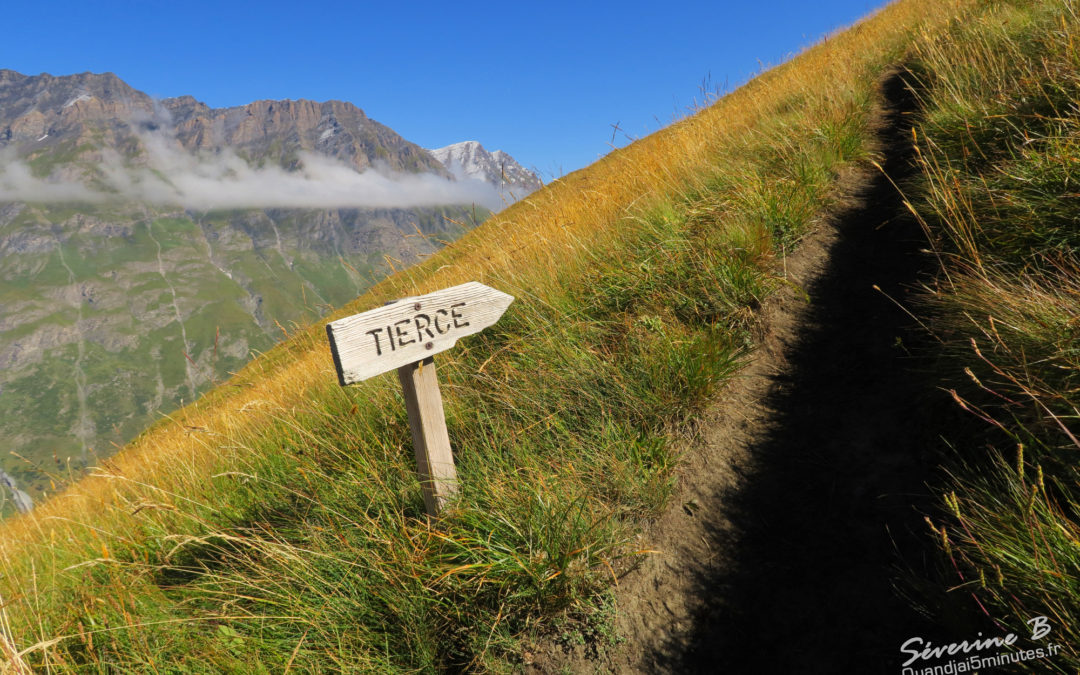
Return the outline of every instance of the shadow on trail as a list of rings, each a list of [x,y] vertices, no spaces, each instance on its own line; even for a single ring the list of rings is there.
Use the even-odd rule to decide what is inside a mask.
[[[741,467],[742,485],[732,493],[714,495],[715,524],[709,534],[711,548],[732,562],[726,569],[702,571],[698,591],[704,601],[688,641],[666,644],[650,657],[655,670],[682,673],[901,673],[900,644],[921,635],[939,644],[953,637],[943,618],[926,619],[898,594],[903,569],[921,576],[934,566],[923,515],[929,512],[929,481],[940,429],[957,419],[952,402],[935,388],[930,365],[909,353],[909,347],[924,338],[910,328],[914,322],[873,285],[900,302],[921,277],[933,270],[933,260],[919,251],[927,245],[919,226],[904,214],[900,196],[889,180],[878,172],[853,205],[834,220],[839,233],[819,281],[808,289],[812,301],[787,353],[790,368],[771,379],[769,431],[750,447],[751,468]],[[916,99],[897,72],[882,82],[887,124],[880,132],[886,172],[896,180],[911,173],[910,115],[916,110]]]

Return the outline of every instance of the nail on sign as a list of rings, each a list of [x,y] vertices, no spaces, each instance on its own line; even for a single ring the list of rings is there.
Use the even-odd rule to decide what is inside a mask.
[[[419,361],[453,346],[459,338],[476,333],[495,323],[513,301],[514,297],[476,282],[471,282],[422,296],[402,299],[372,310],[327,324],[327,331],[341,386],[353,384],[413,362]]]

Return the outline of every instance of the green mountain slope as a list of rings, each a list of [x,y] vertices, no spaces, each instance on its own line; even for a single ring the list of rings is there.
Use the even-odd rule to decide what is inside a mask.
[[[72,208],[20,204],[9,207],[0,222],[0,237],[7,243],[0,264],[0,368],[0,445],[28,461],[4,460],[5,467],[40,491],[45,470],[78,468],[106,457],[151,422],[228,377],[257,353],[268,349],[298,322],[307,323],[365,289],[388,268],[384,255],[411,262],[465,231],[448,218],[465,224],[472,216],[472,209],[289,211],[190,212],[138,207]],[[404,238],[413,227],[427,235]]]

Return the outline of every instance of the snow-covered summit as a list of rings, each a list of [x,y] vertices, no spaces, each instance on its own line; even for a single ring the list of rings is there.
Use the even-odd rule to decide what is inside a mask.
[[[466,141],[428,151],[453,174],[459,177],[480,179],[494,186],[501,192],[512,192],[514,198],[519,199],[541,187],[542,183],[537,175],[521,166],[513,157],[500,150],[489,152],[477,141]]]

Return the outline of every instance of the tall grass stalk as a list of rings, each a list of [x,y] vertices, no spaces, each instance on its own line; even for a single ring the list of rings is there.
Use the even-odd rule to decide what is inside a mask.
[[[1080,447],[1080,250],[1080,207],[1074,185],[1080,165],[1076,149],[1080,131],[1080,21],[1074,2],[994,2],[944,36],[919,42],[916,69],[921,75],[925,109],[915,134],[923,174],[908,190],[943,265],[942,278],[928,290],[925,310],[943,344],[944,385],[976,423],[949,440],[957,447],[947,486],[942,490],[942,517],[933,534],[942,542],[955,592],[970,596],[972,605],[1006,628],[1023,635],[1025,621],[1039,614],[1050,618],[1061,655],[1026,667],[1074,672],[1080,668],[1080,467],[1075,458]]]

